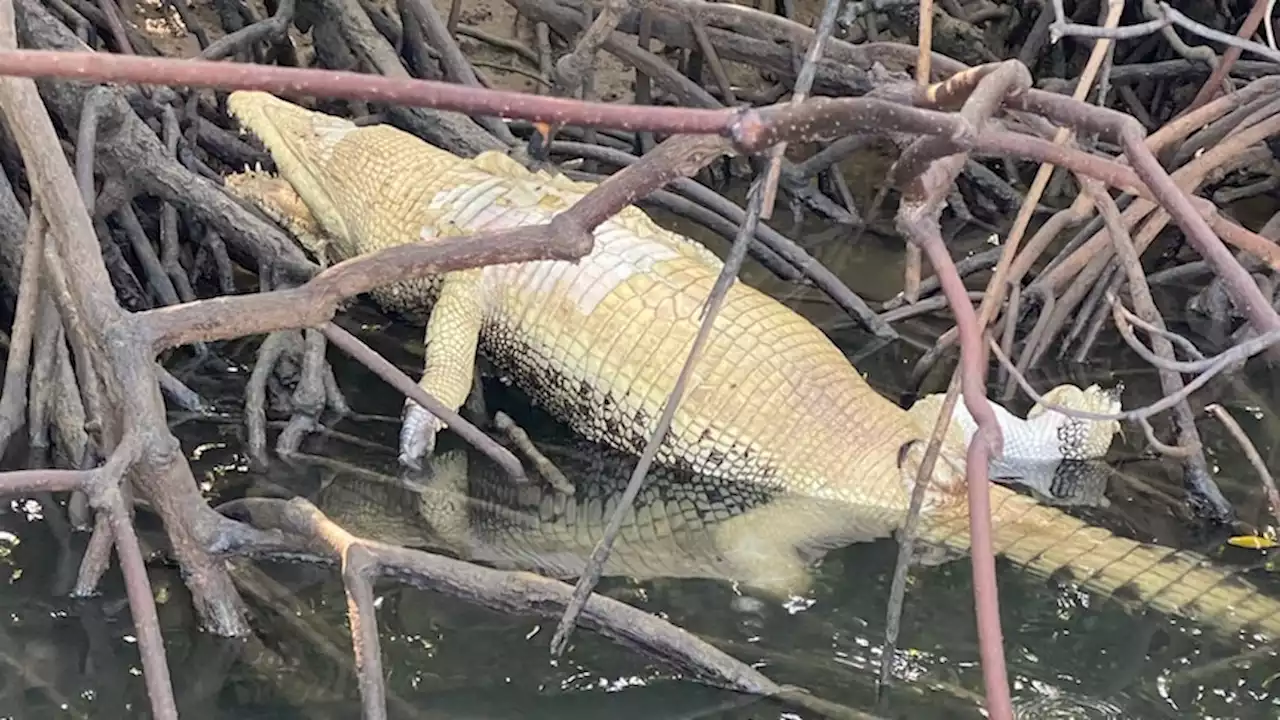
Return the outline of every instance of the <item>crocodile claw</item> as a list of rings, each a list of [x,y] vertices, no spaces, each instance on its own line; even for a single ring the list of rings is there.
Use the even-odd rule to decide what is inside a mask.
[[[424,408],[411,400],[406,400],[400,436],[400,449],[399,460],[401,464],[414,470],[422,470],[421,460],[434,452],[437,433],[445,427],[444,423]]]

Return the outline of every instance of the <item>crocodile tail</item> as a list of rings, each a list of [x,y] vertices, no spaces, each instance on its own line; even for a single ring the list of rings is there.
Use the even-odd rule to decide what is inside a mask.
[[[1168,615],[1180,615],[1213,627],[1228,635],[1244,630],[1259,633],[1272,640],[1280,639],[1280,599],[1268,596],[1232,568],[1215,563],[1203,555],[1121,537],[1005,488],[991,485],[993,548],[997,554],[1037,575],[1070,581],[1096,594],[1113,598],[1125,606],[1152,608]],[[924,522],[921,537],[954,550],[969,550],[967,506],[962,503],[958,510]]]

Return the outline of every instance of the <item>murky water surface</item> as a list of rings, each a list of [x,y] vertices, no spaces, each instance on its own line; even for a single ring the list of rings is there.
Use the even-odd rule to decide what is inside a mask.
[[[683,682],[660,666],[581,631],[567,656],[553,662],[546,649],[554,623],[535,617],[507,617],[457,600],[387,583],[377,588],[393,718],[800,718],[793,710]],[[1156,615],[1139,617],[1075,589],[1037,581],[1001,563],[999,580],[1010,677],[1023,718],[1231,718],[1264,720],[1280,717],[1280,664],[1275,651],[1243,638],[1221,640],[1194,623]],[[61,536],[33,500],[11,499],[0,521],[0,660],[0,718],[129,718],[150,716],[123,586],[114,570],[96,599],[75,602],[65,596],[87,538]],[[352,718],[360,715],[341,585],[330,569],[296,565],[261,565],[242,573],[259,638],[251,642],[217,640],[199,632],[179,577],[172,566],[152,565],[173,678],[184,718]],[[671,620],[756,666],[777,681],[802,685],[830,700],[875,711],[874,687],[896,545],[883,541],[835,551],[822,564],[811,596],[791,603],[744,605],[725,584],[702,580],[602,583],[611,594]],[[898,683],[878,712],[892,718],[979,718],[974,700],[981,691],[968,560],[914,572],[895,669]],[[246,373],[189,379],[227,415],[219,420],[186,420],[176,429],[210,498],[224,501],[271,484],[301,493],[315,490],[314,475],[278,463],[265,474],[248,471],[239,416]],[[1110,482],[1111,507],[1084,513],[1121,533],[1185,547],[1219,548],[1214,539],[1194,536],[1183,519],[1175,465],[1137,457],[1138,439],[1130,437],[1112,451],[1122,473]],[[900,254],[896,241],[870,237],[851,247],[841,233],[806,226],[810,248],[867,297],[883,299],[898,287]],[[1274,375],[1252,366],[1247,375],[1211,386],[1208,396],[1232,409],[1273,469],[1280,440]],[[1041,389],[1063,381],[1125,381],[1127,406],[1156,396],[1156,376],[1108,339],[1088,366],[1044,369],[1031,378]],[[1256,476],[1219,426],[1202,422],[1224,492],[1252,521],[1264,521]],[[335,428],[365,440],[316,439],[307,451],[363,465],[395,456],[396,423],[345,422]],[[787,288],[754,267],[745,274],[823,326],[853,356],[868,340],[816,291]],[[331,352],[351,402],[359,412],[397,417],[402,400],[379,381]],[[858,359],[874,384],[890,395],[902,390],[918,351],[902,343]],[[397,346],[419,331],[364,325],[365,338],[414,374],[418,356]],[[905,330],[912,336],[928,340],[943,322],[925,319]],[[1264,560],[1256,551],[1232,550],[1221,561],[1257,565]],[[1280,581],[1262,569],[1252,579],[1280,597]],[[381,319],[367,312],[344,322],[352,329]],[[243,344],[238,357],[251,363],[253,345]],[[142,525],[155,538],[155,522],[143,512]],[[499,392],[494,404],[514,401]]]

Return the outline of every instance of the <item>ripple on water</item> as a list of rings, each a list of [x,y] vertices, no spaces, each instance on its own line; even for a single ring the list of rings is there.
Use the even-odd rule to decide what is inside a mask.
[[[1013,702],[1015,718],[1019,720],[1117,720],[1122,717],[1121,708],[1105,701],[1055,689],[1052,694],[1025,698],[1015,698]]]

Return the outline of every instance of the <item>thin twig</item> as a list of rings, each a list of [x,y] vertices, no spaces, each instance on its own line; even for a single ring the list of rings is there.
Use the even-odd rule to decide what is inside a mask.
[[[970,444],[966,467],[970,506],[971,560],[988,710],[1001,719],[1012,717],[998,615],[998,600],[992,556],[986,454],[1001,443],[999,429],[981,388],[986,360],[981,350],[981,335],[988,316],[975,316],[962,282],[940,236],[937,224],[945,191],[952,187],[965,159],[964,155],[944,156],[929,163],[918,176],[911,179],[897,221],[909,245],[919,245],[929,256],[956,318],[956,332],[961,341],[962,365],[955,373],[916,476],[891,590],[888,631],[896,631],[914,535],[924,498],[959,391],[963,390],[967,407],[980,428]],[[1031,85],[1025,66],[1008,62],[990,69],[988,74],[973,73],[927,88],[925,94],[944,96],[958,92],[966,82],[976,85],[960,111],[979,129],[1001,101]],[[908,166],[923,161],[926,153],[939,151],[919,141],[906,149],[899,161]],[[888,674],[882,659],[881,683],[887,682]],[[994,313],[985,300],[979,312]],[[1003,282],[999,269],[990,284]],[[893,645],[887,643],[886,652],[892,653]]]
[[[276,10],[271,17],[248,25],[226,35],[201,50],[200,57],[206,60],[220,60],[264,40],[277,39],[285,35],[293,20],[295,10],[296,0],[280,0]]]
[[[1113,319],[1121,335],[1132,349],[1148,362],[1162,369],[1183,373],[1196,373],[1204,371],[1212,364],[1188,339],[1178,334],[1150,323],[1130,311],[1121,304],[1113,291],[1107,291],[1107,299],[1113,310]],[[1198,360],[1190,362],[1173,360],[1161,357],[1140,342],[1133,331],[1134,324],[1154,336],[1160,336],[1180,347],[1188,354]]]
[[[806,100],[814,82],[817,65],[822,57],[826,44],[834,30],[842,0],[825,0],[824,8],[796,82],[791,100],[791,105],[798,105]],[[788,143],[782,142],[772,147],[763,190],[763,203],[760,216],[761,220],[769,220],[772,215],[782,163]],[[726,97],[726,104],[732,104],[732,100]]]
[[[1280,52],[1262,44],[1208,27],[1191,19],[1165,2],[1157,3],[1161,16],[1139,24],[1107,28],[1067,22],[1062,11],[1062,0],[1054,0],[1054,7],[1057,17],[1050,30],[1054,43],[1066,36],[1072,36],[1118,40],[1139,38],[1154,32],[1158,32],[1175,25],[1208,39],[1264,57],[1273,62],[1280,62]]]
[[[106,19],[108,27],[116,44],[118,52],[131,55],[134,51],[128,37],[121,10],[114,0],[97,0],[97,4]]]
[[[704,59],[711,71],[724,105],[732,106],[737,104],[731,82],[715,48],[708,37],[702,23],[694,22],[690,26]]]
[[[330,321],[322,327],[323,334],[330,342],[367,367],[389,384],[442,421],[460,437],[474,446],[495,462],[516,482],[523,483],[528,481],[520,462],[510,451],[500,445],[458,414],[433,397],[390,362],[357,338]]]
[[[1278,490],[1274,479],[1256,448],[1239,424],[1234,418],[1224,407],[1217,403],[1213,403],[1204,408],[1219,419],[1240,446],[1250,463],[1258,474],[1267,495],[1271,513],[1280,529],[1280,490]]]
[[[606,0],[600,8],[600,12],[578,39],[573,51],[556,62],[553,74],[557,94],[563,97],[568,97],[577,94],[588,73],[594,68],[596,54],[601,46],[616,28],[628,4],[623,0]]]
[[[178,715],[153,593],[129,509],[125,504],[122,486],[127,480],[126,475],[143,449],[137,436],[127,436],[118,446],[109,461],[91,475],[86,488],[91,504],[99,514],[105,513],[109,519],[132,613],[144,670],[144,677],[154,713],[157,718],[177,720]]]
[[[1183,114],[1193,111],[1220,94],[1224,82],[1243,51],[1239,45],[1232,45],[1227,48],[1222,57]],[[1260,22],[1265,18],[1270,48],[1276,49],[1274,39],[1271,34],[1271,10],[1276,0],[1255,0],[1252,9],[1241,25],[1236,36],[1246,40],[1255,33]]]
[[[1047,401],[1031,384],[993,340],[988,339],[988,347],[1000,363],[1005,366],[1018,386],[1035,402],[1047,409],[1078,419],[1101,421],[1111,420],[1137,422],[1147,420],[1177,405],[1225,369],[1280,342],[1280,333],[1269,333],[1254,338],[1212,358],[1208,368],[1185,385],[1178,393],[1164,397],[1148,405],[1111,414],[1099,413],[1070,408]]]
[[[468,37],[493,46],[513,52],[520,57],[535,65],[539,64],[539,56],[537,52],[518,40],[504,37],[488,32],[481,28],[465,24],[458,24],[454,29],[457,35]]]
[[[922,87],[928,86],[931,75],[931,55],[933,20],[933,0],[920,0],[918,14],[918,58],[916,66],[916,83]],[[908,242],[905,249],[902,298],[909,304],[915,303],[919,298],[923,270],[921,249],[918,245]],[[882,660],[882,678],[886,676],[883,670],[884,666]]]
[[[442,63],[450,79],[457,83],[471,87],[479,87],[480,83],[470,62],[465,56],[431,0],[407,0],[411,15],[419,24],[432,48],[441,54]],[[491,116],[478,116],[479,123],[501,141],[509,146],[515,146],[518,142],[507,126],[501,119]]]
[[[1104,218],[1117,257],[1126,273],[1129,293],[1140,316],[1153,326],[1162,327],[1163,321],[1146,281],[1144,272],[1131,236],[1124,227],[1120,211],[1114,200],[1098,182],[1088,178],[1079,178],[1080,182]],[[1208,502],[1214,514],[1222,521],[1230,516],[1230,506],[1213,481],[1202,451],[1202,445],[1189,404],[1184,401],[1177,404],[1175,414],[1180,449],[1173,454],[1184,460],[1184,479],[1198,493],[1198,498]],[[1181,389],[1183,378],[1177,373],[1162,369],[1159,373],[1162,389],[1167,394],[1174,394]],[[1153,337],[1153,347],[1159,356],[1166,361],[1174,361],[1173,345],[1166,339],[1158,335]],[[1161,444],[1161,449],[1167,451],[1168,447]]]
[[[9,440],[22,424],[28,397],[28,376],[31,364],[33,340],[37,322],[40,294],[39,282],[45,238],[45,222],[37,201],[32,203],[28,221],[27,234],[23,247],[23,265],[20,277],[11,338],[6,363],[3,390],[0,394],[0,456],[3,456]]]

